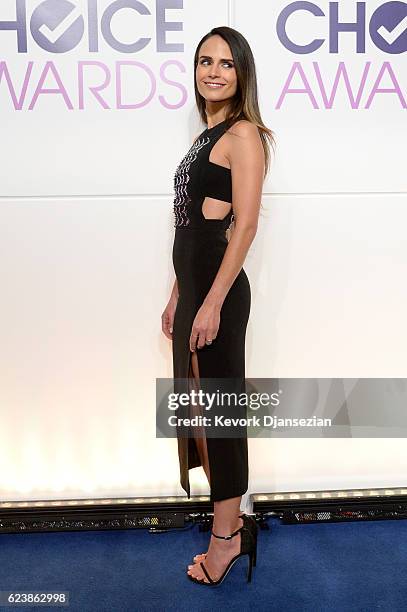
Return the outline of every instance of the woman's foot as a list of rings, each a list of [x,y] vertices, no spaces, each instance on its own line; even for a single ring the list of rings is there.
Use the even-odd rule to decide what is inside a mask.
[[[205,561],[205,567],[213,580],[217,580],[221,576],[231,559],[239,553],[241,549],[241,535],[240,533],[229,540],[224,540],[211,536],[208,552],[201,555],[197,555],[194,559],[201,557],[201,561]],[[209,582],[204,573],[198,561],[189,565],[187,573],[197,579]],[[243,520],[239,517],[235,528],[231,532],[235,531],[243,526]]]
[[[207,554],[207,552],[205,553],[198,554],[193,557],[193,562],[198,564],[202,561],[205,561]],[[239,517],[239,529],[242,525],[243,527],[243,521],[240,517],[244,515],[242,513]]]

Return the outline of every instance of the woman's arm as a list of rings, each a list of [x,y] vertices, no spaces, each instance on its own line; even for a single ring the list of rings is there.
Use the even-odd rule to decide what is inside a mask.
[[[258,221],[264,177],[264,153],[258,129],[255,125],[244,120],[236,123],[231,129],[230,149],[228,155],[232,173],[232,196],[235,225],[221,264],[213,283],[195,319],[190,338],[190,347],[193,352],[196,347],[202,348],[207,340],[212,340],[216,337],[220,320],[220,311],[226,296],[242,267],[248,251],[257,231]]]
[[[204,302],[214,304],[221,307],[227,294],[243,265],[250,246],[256,234],[257,230],[263,183],[264,169],[264,154],[257,126],[247,121],[240,121],[232,127],[233,143],[228,156],[232,173],[232,196],[235,225],[222,262],[211,288]]]
[[[176,277],[174,283],[173,288],[171,294],[171,298],[178,300],[179,294],[177,279]]]
[[[164,310],[161,317],[162,325],[162,330],[165,335],[168,339],[172,340],[173,325],[174,317],[177,305],[179,295],[177,279],[175,279],[170,298]]]

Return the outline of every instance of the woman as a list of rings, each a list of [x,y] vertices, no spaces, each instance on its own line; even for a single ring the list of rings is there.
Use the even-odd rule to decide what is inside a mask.
[[[196,104],[201,117],[208,127],[200,134],[180,163],[174,177],[175,197],[174,202],[175,232],[173,259],[176,277],[171,296],[162,316],[162,330],[172,342],[175,391],[184,392],[183,381],[187,381],[187,388],[203,388],[202,379],[227,379],[237,393],[245,392],[245,336],[250,307],[250,285],[242,266],[257,229],[263,182],[269,166],[269,140],[273,142],[272,132],[264,126],[259,112],[255,66],[251,50],[245,38],[237,31],[228,27],[219,27],[211,30],[198,44],[194,59]],[[195,582],[208,585],[220,584],[239,555],[249,554],[249,581],[258,526],[248,517],[239,513],[241,498],[248,488],[247,432],[235,437],[222,438],[206,436],[205,427],[193,427],[192,437],[178,436],[181,485],[190,497],[188,470],[202,465],[209,482],[214,509],[213,529],[207,554],[196,556],[187,571],[188,577]],[[186,410],[188,417],[198,413],[190,405]],[[243,416],[241,407],[235,406],[236,414]],[[233,221],[233,232],[227,237]]]

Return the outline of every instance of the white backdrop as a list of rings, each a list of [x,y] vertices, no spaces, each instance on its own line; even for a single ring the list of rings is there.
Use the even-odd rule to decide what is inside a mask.
[[[316,14],[302,8],[286,18],[286,39],[305,46],[317,38],[324,41],[313,53],[287,47],[280,22],[290,2],[208,0],[203,4],[190,0],[124,1],[109,22],[113,41],[106,33],[110,0],[97,1],[98,23],[88,14],[88,1],[27,0],[27,15],[12,30],[3,24],[16,20],[15,0],[2,0],[0,8],[0,97],[1,127],[0,272],[1,285],[0,318],[0,499],[5,500],[98,496],[181,494],[176,440],[155,439],[155,378],[172,376],[171,346],[160,330],[160,318],[174,279],[171,258],[173,234],[172,202],[174,169],[201,127],[195,110],[192,63],[197,41],[215,25],[231,25],[246,35],[256,59],[262,116],[277,138],[276,156],[265,185],[259,230],[245,263],[252,290],[252,308],[247,337],[247,377],[406,377],[407,291],[404,279],[407,261],[406,225],[407,211],[405,159],[406,123],[405,22],[392,4],[373,0],[363,3],[366,18],[359,17],[359,31],[339,31],[337,53],[334,48],[335,31],[332,5],[339,4],[339,22],[356,22],[356,2],[313,2]],[[406,485],[407,453],[404,439],[250,439],[250,484],[249,492]],[[209,492],[202,470],[191,470],[192,494]],[[123,48],[144,37],[152,39],[144,49],[127,53]]]

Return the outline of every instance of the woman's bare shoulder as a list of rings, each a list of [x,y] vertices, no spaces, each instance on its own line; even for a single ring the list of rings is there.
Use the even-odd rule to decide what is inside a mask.
[[[225,154],[231,166],[241,164],[247,164],[248,160],[252,163],[259,164],[259,166],[264,165],[264,152],[261,140],[259,129],[253,122],[244,119],[236,122],[230,129],[231,138],[227,141],[227,150]]]
[[[257,137],[259,133],[259,129],[254,123],[250,121],[245,119],[241,119],[234,123],[228,131],[232,134],[240,137],[247,138],[252,138]]]

